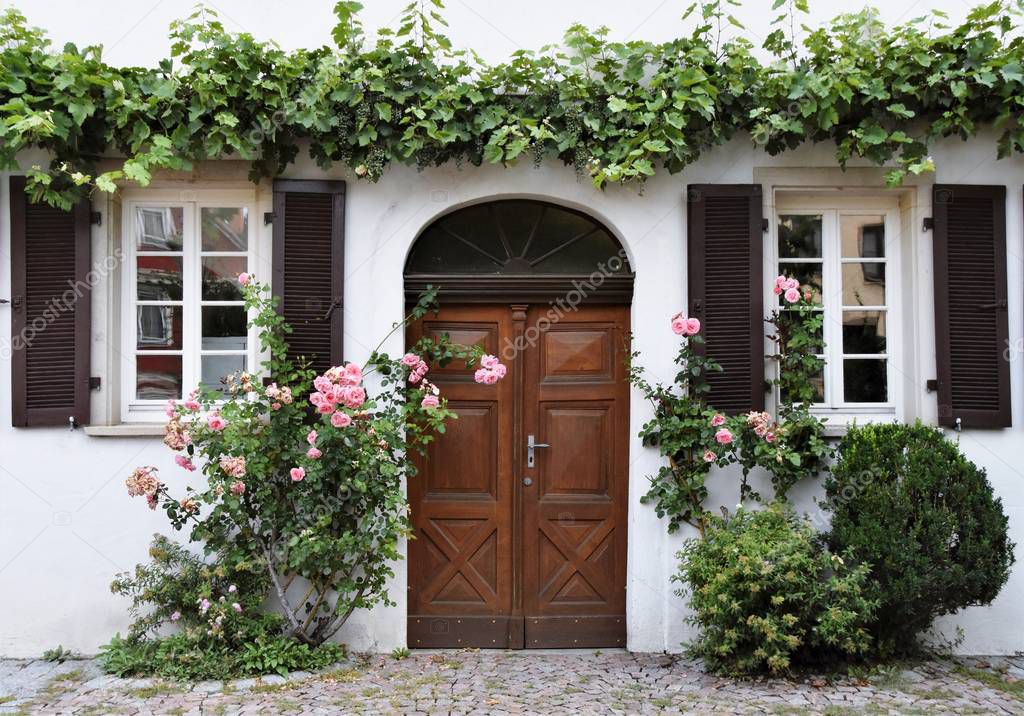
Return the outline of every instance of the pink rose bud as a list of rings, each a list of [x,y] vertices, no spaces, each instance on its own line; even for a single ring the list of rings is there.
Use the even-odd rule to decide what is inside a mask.
[[[297,482],[302,481],[305,477],[305,472],[304,468],[300,467],[293,467],[290,471],[290,476],[293,482]]]
[[[316,430],[311,430],[307,435],[306,440],[311,446],[315,446],[316,441],[318,436]]]
[[[703,459],[707,462],[716,462],[717,458],[716,454],[710,450],[706,450],[703,455]]]
[[[726,420],[724,416],[720,414],[716,413],[711,420],[710,423],[712,427],[718,427],[725,424]]]
[[[307,451],[306,456],[312,459],[319,459],[322,455],[321,451],[315,447],[310,447]]]
[[[250,283],[252,276],[248,273],[244,272],[239,274],[238,281],[242,286],[246,286]]]

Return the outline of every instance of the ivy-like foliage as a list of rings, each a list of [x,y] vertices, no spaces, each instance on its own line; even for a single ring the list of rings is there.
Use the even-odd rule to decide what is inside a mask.
[[[442,32],[441,0],[415,0],[403,11],[397,30],[384,29],[370,42],[358,21],[359,3],[344,0],[335,6],[334,46],[288,52],[248,34],[227,32],[213,11],[203,8],[171,26],[172,56],[154,68],[119,68],[103,63],[99,46],[56,48],[14,8],[0,14],[0,168],[27,170],[33,195],[63,207],[92,189],[111,192],[122,179],[146,185],[155,169],[188,169],[195,160],[234,157],[250,161],[253,180],[278,174],[304,149],[323,167],[342,162],[359,175],[375,182],[392,162],[424,167],[454,162],[510,164],[525,155],[538,163],[555,156],[597,185],[646,180],[660,168],[677,173],[708,150],[742,133],[773,155],[806,142],[834,142],[840,166],[855,156],[890,166],[889,183],[933,168],[927,147],[938,136],[971,137],[983,124],[999,126],[998,156],[1024,151],[1021,114],[1024,47],[1014,31],[1019,12],[1013,0],[999,0],[973,9],[961,25],[949,27],[941,13],[886,29],[869,10],[843,15],[797,42],[792,29],[807,0],[774,0],[781,12],[764,45],[772,61],[758,61],[746,39],[722,40],[722,24],[738,24],[717,0],[689,8],[698,21],[691,35],[661,43],[609,41],[607,28],[569,27],[561,46],[515,52],[507,62],[490,65],[468,50],[454,49]],[[17,167],[17,154],[28,148],[46,149],[53,161],[47,167]],[[117,158],[113,170],[98,163],[103,158]]]

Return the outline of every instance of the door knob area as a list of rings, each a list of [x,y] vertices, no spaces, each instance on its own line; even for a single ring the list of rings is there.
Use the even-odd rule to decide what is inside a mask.
[[[530,477],[527,477],[522,480],[523,485],[528,487],[532,485],[533,481]]]

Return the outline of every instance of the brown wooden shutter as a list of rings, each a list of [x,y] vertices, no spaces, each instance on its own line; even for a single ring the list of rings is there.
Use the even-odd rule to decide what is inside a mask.
[[[1005,217],[1005,186],[934,185],[933,194],[933,239],[938,397],[940,425],[968,428],[995,428],[1011,426],[1008,335]]]
[[[87,200],[81,201],[69,212],[41,203],[33,203],[25,193],[25,177],[15,176],[10,178],[10,199],[12,250],[12,423],[18,427],[84,424],[89,423],[90,381],[90,334],[91,314],[89,274],[90,268],[90,206]]]
[[[706,344],[704,350],[723,367],[723,372],[709,375],[709,403],[717,409],[733,413],[764,409],[765,402],[763,284],[762,276],[763,236],[762,190],[760,185],[716,185],[701,184],[688,186],[688,265],[689,313],[701,320]]]
[[[290,359],[305,357],[319,373],[342,362],[343,338],[344,224],[345,182],[313,180],[274,180],[273,291],[280,299],[280,309],[293,331],[288,337]]]

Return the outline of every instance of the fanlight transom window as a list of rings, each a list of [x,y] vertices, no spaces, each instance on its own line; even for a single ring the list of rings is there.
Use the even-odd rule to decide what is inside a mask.
[[[631,269],[619,242],[604,226],[585,214],[545,202],[529,200],[500,200],[470,206],[441,217],[424,230],[417,240],[407,261],[406,274],[433,275],[437,274],[570,275],[589,274],[596,270],[618,275],[631,275]]]

